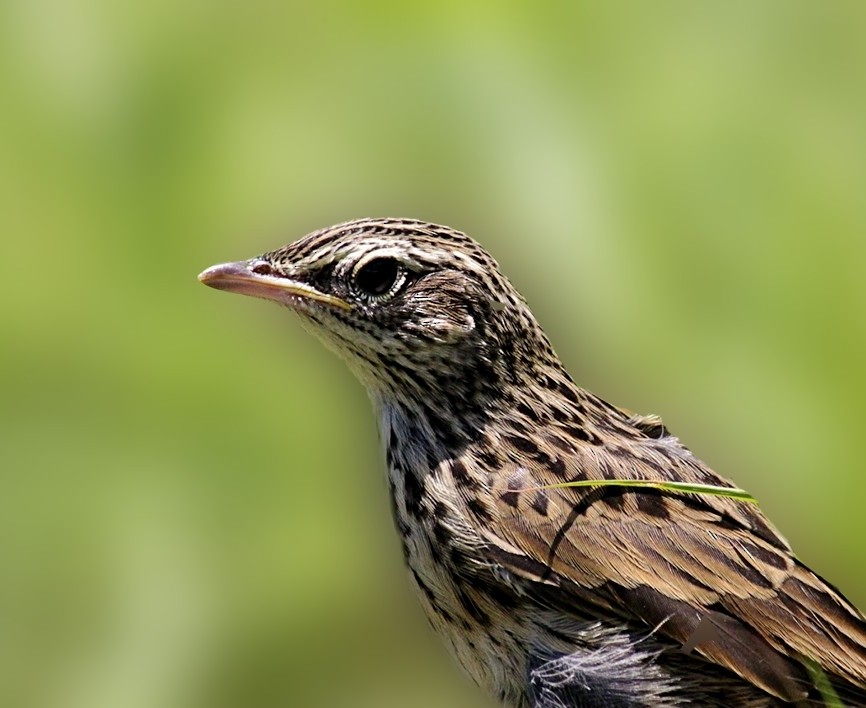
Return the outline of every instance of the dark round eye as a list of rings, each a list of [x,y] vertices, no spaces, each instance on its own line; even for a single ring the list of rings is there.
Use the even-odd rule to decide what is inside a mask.
[[[395,259],[384,257],[375,259],[365,264],[354,276],[356,285],[361,292],[373,296],[383,296],[390,292],[397,282],[401,275],[401,269],[399,264]]]

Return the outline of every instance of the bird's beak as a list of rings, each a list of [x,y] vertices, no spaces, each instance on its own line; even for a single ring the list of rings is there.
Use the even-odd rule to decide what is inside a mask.
[[[343,300],[328,294],[320,292],[307,285],[273,273],[265,262],[257,259],[221,264],[210,267],[198,275],[198,279],[204,284],[216,289],[250,296],[273,301],[294,307],[305,301],[315,301],[346,310],[351,310],[352,306]]]

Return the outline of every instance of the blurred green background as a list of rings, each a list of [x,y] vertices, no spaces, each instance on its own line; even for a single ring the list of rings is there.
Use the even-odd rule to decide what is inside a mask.
[[[280,309],[214,292],[197,284],[195,274],[215,262],[250,257],[328,224],[358,216],[413,216],[460,227],[487,245],[526,296],[577,380],[620,406],[659,414],[701,456],[756,495],[803,559],[866,608],[864,439],[866,384],[866,4],[860,2],[590,3],[429,2],[407,3],[10,0],[0,5],[0,223],[2,230],[0,460],[0,705],[21,708],[487,707],[486,700],[453,669],[411,598],[390,521],[375,429],[364,393],[343,367]]]

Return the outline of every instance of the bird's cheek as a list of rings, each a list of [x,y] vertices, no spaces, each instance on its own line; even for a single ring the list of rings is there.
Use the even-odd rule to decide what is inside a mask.
[[[475,319],[467,313],[441,313],[425,318],[420,329],[423,336],[441,344],[452,344],[463,340],[475,330]]]

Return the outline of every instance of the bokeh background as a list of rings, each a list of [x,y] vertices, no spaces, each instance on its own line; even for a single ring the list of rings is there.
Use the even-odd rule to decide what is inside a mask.
[[[489,707],[452,667],[411,598],[390,520],[374,425],[364,393],[344,368],[277,308],[207,290],[194,277],[210,263],[249,257],[331,223],[358,216],[414,216],[460,227],[485,243],[524,292],[577,380],[621,406],[656,414],[717,469],[754,493],[804,559],[866,608],[864,440],[866,425],[866,4],[858,2],[365,2],[10,0],[0,5],[0,384],[0,705],[19,708]]]

